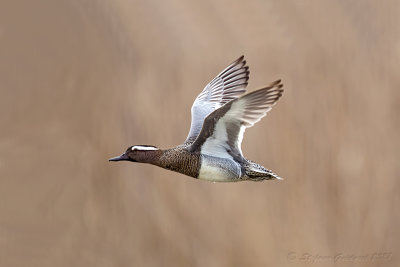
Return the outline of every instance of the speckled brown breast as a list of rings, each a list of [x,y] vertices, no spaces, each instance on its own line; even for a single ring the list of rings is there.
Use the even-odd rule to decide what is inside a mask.
[[[166,150],[160,158],[156,164],[161,167],[166,169],[184,174],[192,177],[197,178],[199,174],[200,166],[201,162],[200,161],[200,152],[189,152],[186,145],[182,145],[171,149]]]

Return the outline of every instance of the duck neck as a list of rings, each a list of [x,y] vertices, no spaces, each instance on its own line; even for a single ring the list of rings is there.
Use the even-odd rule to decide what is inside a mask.
[[[153,164],[154,165],[158,165],[159,160],[162,155],[165,152],[162,150],[151,150],[143,152],[142,153],[142,154],[140,158],[139,157],[138,162],[145,163]]]

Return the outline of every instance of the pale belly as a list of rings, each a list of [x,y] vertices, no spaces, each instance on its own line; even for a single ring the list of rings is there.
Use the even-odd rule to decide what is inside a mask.
[[[241,174],[241,170],[240,165],[231,159],[212,157],[213,156],[202,155],[201,158],[201,165],[198,178],[204,180],[212,181],[217,182],[233,182],[240,181]]]

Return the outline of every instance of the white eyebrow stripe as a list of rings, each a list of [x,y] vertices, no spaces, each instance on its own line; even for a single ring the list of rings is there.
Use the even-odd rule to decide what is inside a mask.
[[[134,146],[130,149],[132,150],[136,150],[134,149],[139,150],[158,150],[158,148],[150,146]]]

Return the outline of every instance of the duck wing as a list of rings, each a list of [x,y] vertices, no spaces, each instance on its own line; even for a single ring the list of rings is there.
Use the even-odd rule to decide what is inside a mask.
[[[232,100],[237,98],[246,91],[247,82],[249,78],[249,67],[247,66],[243,56],[234,61],[209,83],[197,97],[194,102],[191,109],[191,127],[185,143],[191,143],[196,139],[202,128],[204,119],[212,112]]]
[[[243,159],[243,155],[241,149],[241,144],[245,129],[252,126],[267,114],[267,113],[281,96],[283,92],[281,81],[279,80],[274,82],[269,86],[252,92],[229,102],[220,108],[214,111],[206,117],[200,133],[197,138],[189,148],[191,152],[199,151],[203,154],[209,155],[217,157]]]

